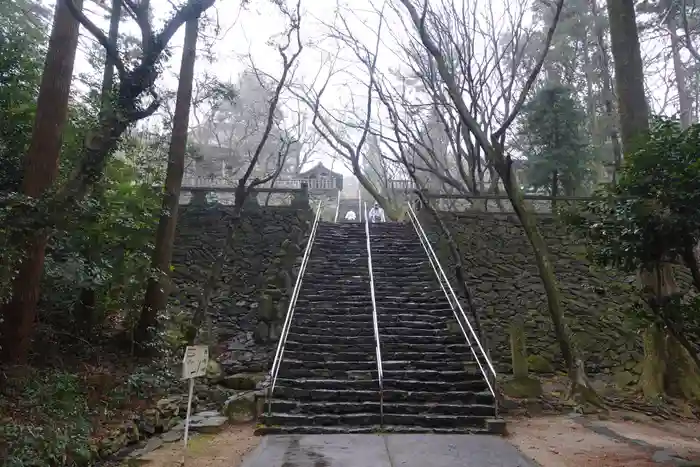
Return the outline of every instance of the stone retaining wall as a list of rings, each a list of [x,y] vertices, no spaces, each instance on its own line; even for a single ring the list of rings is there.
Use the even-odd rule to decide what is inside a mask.
[[[515,215],[499,215],[480,213],[443,214],[444,219],[460,245],[469,282],[476,306],[489,340],[492,356],[500,372],[511,372],[511,361],[508,337],[509,324],[516,318],[524,320],[531,370],[545,372],[564,368],[547,308],[546,298],[531,248]],[[618,373],[622,371],[638,372],[642,353],[642,343],[637,331],[639,326],[623,311],[632,303],[634,279],[595,268],[585,259],[585,251],[552,216],[539,216],[538,221],[550,250],[561,292],[567,321],[584,356],[588,372],[594,373]],[[449,263],[449,252],[443,241],[439,253]],[[438,240],[438,227],[430,225],[434,242]],[[681,282],[689,283],[687,278],[681,277]],[[430,216],[423,216],[427,223]]]
[[[222,272],[222,282],[211,297],[211,310],[214,323],[213,330],[220,347],[214,351],[226,374],[267,371],[271,360],[270,353],[278,335],[296,275],[294,269],[302,254],[311,217],[310,210],[287,207],[270,207],[246,211],[234,234],[236,241]],[[233,207],[212,204],[211,206],[184,206],[180,213],[173,257],[174,301],[184,308],[196,308],[201,288],[222,246]]]

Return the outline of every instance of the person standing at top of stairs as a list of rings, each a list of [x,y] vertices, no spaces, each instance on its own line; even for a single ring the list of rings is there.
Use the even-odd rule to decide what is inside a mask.
[[[373,208],[369,212],[368,216],[371,223],[386,222],[384,210],[381,208],[377,202],[375,202]]]

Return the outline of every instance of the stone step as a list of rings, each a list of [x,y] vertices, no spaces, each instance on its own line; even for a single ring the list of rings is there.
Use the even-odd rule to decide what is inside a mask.
[[[455,345],[463,345],[467,343],[462,335],[451,335],[446,332],[436,335],[396,335],[381,329],[379,331],[379,335],[382,345],[397,344],[419,345],[422,344],[439,344],[441,347]]]
[[[371,369],[357,369],[357,365],[350,364],[344,369],[312,368],[305,366],[294,366],[283,362],[279,371],[278,377],[288,379],[312,379],[316,378],[327,379],[352,380],[378,380],[377,364],[373,364]]]
[[[428,361],[390,360],[383,359],[382,363],[384,371],[401,370],[432,370],[455,371],[466,370],[473,373],[473,369],[472,365],[477,365],[469,361],[462,362],[460,361],[441,361],[443,362]]]
[[[358,323],[344,323],[348,325],[338,326],[338,321],[327,319],[320,321],[315,317],[307,316],[305,322],[300,315],[295,314],[292,325],[290,329],[290,335],[297,334],[321,334],[329,336],[345,336],[352,335],[357,336],[362,335],[374,337],[374,330],[372,324],[371,315],[366,324]]]
[[[488,388],[476,390],[452,391],[445,393],[432,391],[412,390],[414,391],[399,390],[385,387],[383,394],[385,403],[398,403],[402,402],[416,404],[450,404],[479,405],[494,405],[494,400],[493,395],[489,392]]]
[[[403,271],[399,273],[395,273],[390,271],[385,272],[379,271],[374,271],[373,267],[373,275],[376,285],[390,284],[394,284],[401,287],[409,285],[417,281],[425,281],[434,283],[437,288],[439,285],[433,269],[426,269],[422,271],[417,271],[411,272],[407,271]]]
[[[436,362],[382,361],[384,373],[386,377],[395,379],[436,380],[448,381],[453,380],[469,380],[482,379],[483,377],[476,362],[469,361]],[[291,359],[286,353],[280,369],[280,376],[290,379],[319,377],[341,379],[370,379],[369,375],[376,379],[377,368],[376,359],[361,361],[319,361],[313,362]],[[352,376],[346,378],[347,374]]]
[[[325,345],[344,344],[368,344],[374,346],[376,341],[374,333],[370,334],[356,335],[349,334],[345,336],[329,335],[306,333],[296,330],[293,333],[291,329],[288,338],[288,342],[292,341],[302,343],[307,343],[311,344],[316,343]]]
[[[386,296],[379,297],[375,296],[375,300],[377,307],[383,309],[387,313],[400,310],[406,313],[409,309],[425,311],[429,310],[438,312],[443,311],[453,312],[448,304],[439,299],[431,298],[425,298]],[[297,299],[297,308],[310,308],[315,309],[315,306],[326,304],[330,305],[334,305],[338,308],[372,307],[372,299],[369,293],[364,296],[360,295],[356,296],[345,296],[336,298],[328,295],[307,295],[303,298],[300,293]]]
[[[393,425],[385,425],[383,426],[376,425],[370,426],[348,427],[336,426],[261,426],[256,429],[255,434],[260,436],[264,435],[285,434],[353,434],[376,433],[400,433],[405,434],[412,433],[419,434],[423,433],[438,434],[487,434],[491,432],[486,429],[475,427],[445,428],[435,428],[411,426]]]
[[[359,281],[355,283],[348,283],[340,284],[334,283],[331,279],[327,282],[322,282],[318,280],[302,280],[303,285],[299,296],[318,295],[325,295],[332,294],[333,297],[358,295],[363,296],[369,294],[370,290],[369,276],[365,281]]]
[[[339,323],[350,324],[355,323],[352,327],[360,327],[365,326],[372,322],[372,305],[358,306],[356,310],[350,311],[345,310],[335,311],[324,308],[322,303],[310,304],[301,304],[297,303],[297,305],[292,325],[299,323],[299,324],[308,325],[308,319],[313,319],[332,322],[331,326],[334,325],[338,327]]]
[[[360,352],[370,353],[375,351],[375,346],[374,342],[351,342],[344,339],[332,344],[322,343],[311,343],[294,341],[288,338],[286,345],[286,350],[292,352],[297,351],[319,352],[326,353],[329,355],[349,353]]]
[[[384,287],[375,287],[375,295],[380,296],[384,299],[401,303],[402,308],[407,304],[417,306],[427,304],[433,305],[432,308],[445,308],[450,309],[449,302],[441,288],[437,286],[430,290],[416,292],[409,289],[396,289],[392,290]]]
[[[463,369],[454,371],[439,369],[424,370],[406,369],[399,370],[393,369],[389,369],[383,368],[383,377],[388,380],[397,380],[420,381],[430,382],[432,381],[444,383],[455,382],[472,381],[484,379],[482,375],[470,373]]]
[[[366,238],[363,234],[363,236],[354,236],[346,238],[321,238],[317,237],[312,251],[326,251],[338,255],[346,251],[349,253],[358,253],[366,255],[367,251]]]
[[[481,391],[488,387],[484,380],[479,379],[460,381],[430,381],[394,379],[383,378],[384,391],[389,390],[435,392],[468,391],[476,392]],[[315,390],[323,389],[332,390],[378,390],[380,382],[376,379],[342,379],[306,378],[287,379],[278,377],[277,384],[287,387],[292,386],[300,389]]]
[[[327,292],[319,290],[316,290],[314,294],[308,293],[300,293],[296,303],[319,303],[333,305],[342,308],[350,308],[357,304],[362,305],[372,304],[369,288],[369,285],[364,292],[357,292],[350,291],[346,293],[342,292]]]
[[[299,402],[290,400],[272,399],[272,411],[280,413],[321,414],[380,413],[381,402],[377,401],[349,402]],[[494,405],[468,404],[412,403],[408,402],[390,403],[384,402],[383,407],[384,413],[424,415],[428,414],[449,415],[473,415],[483,417],[494,417]]]
[[[265,414],[261,418],[264,424],[273,426],[277,425],[282,426],[292,425],[317,426],[356,426],[379,425],[381,420],[379,410],[375,413],[359,413],[337,414],[332,413],[328,414],[309,414],[287,413],[278,413],[274,412],[269,415]]]
[[[432,392],[438,392],[467,391],[478,392],[488,388],[488,386],[482,378],[475,378],[471,380],[457,381],[429,381],[394,379],[385,378],[383,380],[384,390],[394,390]]]
[[[286,345],[286,351],[296,351],[303,350],[317,352],[326,352],[331,355],[335,353],[362,352],[373,352],[375,348],[375,343],[373,340],[369,342],[365,340],[359,341],[354,341],[347,339],[338,339],[338,341],[333,343],[307,342],[300,342],[288,338]],[[417,352],[440,352],[447,356],[452,355],[469,355],[470,351],[467,343],[452,344],[430,343],[421,343],[387,342],[381,341],[381,347],[382,353],[399,353],[404,351]]]
[[[483,415],[465,414],[460,415],[440,414],[431,413],[425,414],[397,413],[384,413],[383,420],[385,424],[390,425],[419,426],[427,428],[440,428],[469,427],[486,428],[486,420],[495,417],[495,410],[492,409]]]
[[[403,261],[388,261],[385,259],[373,257],[373,271],[376,269],[378,276],[386,275],[388,277],[392,277],[400,278],[408,276],[426,276],[431,273],[434,278],[434,272],[429,262],[427,261],[415,264],[410,264]]]
[[[315,273],[307,269],[302,281],[302,290],[308,284],[312,284],[325,287],[328,286],[339,288],[351,287],[358,288],[362,287],[366,291],[369,286],[369,277],[368,273],[348,279],[344,276],[337,277],[335,276],[329,276],[325,274]]]
[[[424,391],[409,391],[384,388],[384,403],[406,403],[419,404],[436,403],[441,404],[490,405],[494,404],[494,398],[488,390],[470,391],[451,391],[447,393]],[[379,401],[379,388],[368,390],[328,389],[310,389],[293,386],[280,385],[279,380],[274,392],[274,398],[306,402],[374,402]]]
[[[453,355],[471,355],[470,347],[463,340],[458,343],[424,342],[406,343],[408,342],[397,342],[382,340],[381,346],[382,352],[393,353],[398,353],[403,351],[412,352],[441,352],[446,354],[446,356]],[[380,331],[380,338],[381,336],[381,329]]]
[[[323,272],[318,272],[311,269],[307,269],[303,278],[303,283],[310,281],[318,281],[322,283],[331,283],[340,285],[345,284],[352,285],[362,283],[366,284],[369,278],[367,270],[365,270],[355,275],[346,274],[337,276],[329,276]]]
[[[367,276],[352,283],[337,283],[332,276],[327,276],[323,279],[304,277],[302,283],[302,292],[321,294],[321,292],[345,295],[352,293],[369,294],[370,286],[369,274]],[[436,295],[444,297],[444,293],[437,282],[431,282],[425,281],[425,284],[406,283],[402,285],[398,285],[388,282],[382,282],[374,281],[375,292],[388,295],[411,296],[419,297],[425,295],[432,296]]]
[[[350,308],[343,308],[333,309],[331,304],[322,302],[308,303],[297,303],[293,323],[301,322],[307,318],[313,318],[321,320],[352,322],[359,322],[358,327],[362,326],[367,320],[371,321],[373,313],[372,305],[368,304]],[[435,329],[442,333],[447,332],[447,323],[454,322],[454,314],[447,310],[438,310],[423,312],[398,311],[386,308],[377,302],[377,314],[380,325],[393,326],[409,326],[411,322],[419,322],[426,323],[427,329]],[[413,333],[417,334],[430,334],[428,333]]]
[[[401,325],[383,325],[384,310],[380,309],[378,310],[380,329],[380,335],[384,337],[387,336],[413,336],[417,335],[433,337],[434,336],[442,336],[446,335],[447,327],[444,321],[441,321],[439,326],[427,326],[429,325],[418,327],[412,327]],[[460,334],[454,334],[459,336],[464,341]],[[434,325],[436,323],[430,323],[430,325]]]
[[[379,322],[380,326],[398,326],[413,327],[414,323],[418,329],[418,322],[422,326],[427,326],[426,329],[430,328],[435,329],[446,329],[447,323],[454,321],[454,316],[450,310],[436,310],[425,312],[409,312],[405,311],[399,312],[393,309],[389,309],[379,304],[377,308]]]
[[[359,426],[376,425],[381,423],[382,419],[378,409],[376,413],[329,413],[311,414],[283,413],[275,412],[263,415],[262,422],[267,425],[273,426],[277,425],[282,426]],[[493,418],[493,413],[482,416],[473,415],[417,414],[404,414],[384,413],[383,423],[391,425],[419,426],[427,428],[438,428],[471,427],[486,428],[486,419]]]
[[[315,378],[303,378],[287,379],[278,377],[277,384],[287,387],[292,386],[300,389],[315,390],[321,389],[332,390],[371,390],[378,391],[379,385],[378,380],[337,379]]]
[[[356,434],[379,433],[384,431],[380,425],[347,427],[345,426],[267,426],[261,425],[256,428],[255,433],[256,436],[283,434]]]
[[[342,335],[350,334],[360,329],[364,330],[366,327],[365,323],[347,320],[341,328],[335,319],[324,319],[317,316],[311,311],[297,309],[293,318],[291,329],[295,331],[322,332],[326,332],[329,334],[342,333]],[[448,322],[447,318],[443,318],[430,317],[430,321],[404,320],[399,318],[381,314],[378,309],[379,317],[380,333],[384,328],[388,333],[395,327],[414,329],[418,331],[433,330],[445,331]]]
[[[359,261],[357,262],[342,262],[338,261],[334,262],[329,262],[325,260],[316,260],[310,259],[307,265],[307,271],[325,275],[329,274],[341,277],[355,276],[362,277],[368,277],[368,267],[366,262]]]
[[[321,249],[312,252],[309,258],[309,264],[322,264],[326,263],[335,264],[363,264],[367,267],[367,253],[366,248],[355,248],[355,250],[345,248],[344,244],[337,247],[332,247],[335,251],[327,251],[331,248]]]
[[[373,345],[370,351],[334,351],[330,353],[316,349],[312,350],[306,347],[298,347],[291,350],[288,344],[285,350],[285,358],[289,358],[306,362],[341,361],[356,361],[361,362],[374,361],[375,357],[375,350]],[[429,361],[435,362],[452,361],[470,361],[473,359],[471,352],[456,353],[435,352],[402,351],[398,352],[388,351],[384,348],[381,348],[382,360],[390,360]]]
[[[358,362],[359,361],[304,361],[288,358],[286,353],[282,363],[282,367],[288,366],[290,368],[302,368],[309,370],[313,370],[317,369],[321,371],[341,371],[351,369],[355,371],[369,371],[376,370],[377,366],[375,360]]]
[[[291,327],[288,337],[288,341],[311,343],[326,344],[332,345],[338,343],[350,344],[351,343],[370,344],[374,345],[376,338],[372,327],[372,333],[355,334],[349,333],[345,335],[330,335],[323,333],[306,332]],[[457,344],[464,344],[465,342],[463,335],[449,335],[445,333],[438,335],[392,335],[386,332],[379,331],[379,339],[382,345],[393,343],[399,344],[404,343],[411,345],[425,343],[437,343],[442,345]],[[371,314],[369,318],[371,324]]]

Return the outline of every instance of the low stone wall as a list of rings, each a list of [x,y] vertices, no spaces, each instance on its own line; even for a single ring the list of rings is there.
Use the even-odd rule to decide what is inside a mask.
[[[225,374],[266,372],[270,366],[274,343],[278,336],[296,275],[295,268],[303,252],[311,215],[310,210],[288,207],[268,207],[245,212],[238,226],[234,231],[235,243],[222,272],[222,282],[211,297],[211,313],[213,320],[213,332],[219,345],[213,352],[223,368]],[[210,206],[183,206],[180,213],[173,257],[174,301],[184,308],[196,308],[201,289],[223,244],[233,207],[215,204]]]
[[[460,246],[469,283],[482,324],[489,340],[492,357],[500,372],[511,372],[511,362],[508,332],[510,323],[517,319],[524,321],[531,371],[549,372],[563,368],[559,347],[555,339],[544,291],[530,245],[515,215],[498,215],[482,213],[443,214],[443,218]],[[552,216],[539,216],[539,226],[547,241],[561,291],[566,320],[585,359],[587,370],[592,373],[619,373],[623,371],[637,373],[643,353],[641,339],[638,334],[638,325],[624,311],[634,300],[634,279],[595,268],[586,260],[584,248]],[[449,251],[444,241],[439,243],[441,256],[450,264]],[[434,241],[438,241],[438,228],[431,224],[430,229]]]

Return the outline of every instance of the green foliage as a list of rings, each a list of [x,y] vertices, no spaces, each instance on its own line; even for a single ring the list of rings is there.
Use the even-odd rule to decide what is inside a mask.
[[[125,411],[129,412],[146,401],[161,397],[174,387],[179,387],[179,382],[166,361],[134,368],[129,374],[114,374],[114,369],[96,368],[86,365],[82,373],[42,370],[9,380],[0,387],[0,456],[5,467],[71,467],[95,465],[97,454],[97,440],[108,432],[100,431],[100,424],[119,421]]]
[[[6,410],[9,406],[15,411],[23,414],[24,419],[10,419],[0,425],[0,438],[4,444],[0,444],[0,455],[5,461],[4,465],[10,467],[20,467],[54,465],[58,466],[85,465],[85,461],[90,455],[90,435],[92,430],[85,388],[75,375],[59,372],[47,372],[24,380],[19,395],[6,400],[0,393],[0,401]]]
[[[0,191],[17,190],[22,178],[22,158],[29,145],[35,113],[35,102],[38,91],[43,63],[44,40],[35,29],[25,29],[9,22],[8,16],[15,17],[14,9],[7,5],[3,5],[0,15]],[[7,7],[12,11],[4,11]]]
[[[628,156],[621,171],[618,185],[607,187],[597,193],[609,199],[587,203],[580,211],[568,213],[567,220],[577,234],[587,241],[592,259],[598,263],[631,272],[643,267],[647,268],[666,260],[674,259],[683,253],[687,247],[695,245],[700,237],[700,145],[700,125],[694,125],[682,131],[678,122],[658,119],[653,124],[646,143],[636,152]]]
[[[93,290],[97,298],[95,323],[112,327],[116,322],[129,329],[137,317],[146,283],[150,274],[150,265],[160,207],[159,192],[150,185],[137,182],[133,168],[119,160],[114,160],[108,168],[107,176],[93,196],[85,201],[77,223],[81,228],[68,232],[60,233],[52,238],[46,262],[47,291],[51,291],[51,308],[56,310],[58,319],[71,326],[84,317],[65,312],[73,309],[78,298],[77,290],[88,289]]]
[[[521,126],[519,134],[527,160],[526,180],[531,189],[552,193],[553,175],[557,171],[558,185],[557,190],[562,190],[565,195],[572,196],[584,186],[590,179],[593,152],[589,149],[584,130],[585,115],[575,101],[572,90],[558,85],[550,85],[541,89],[523,109]]]

